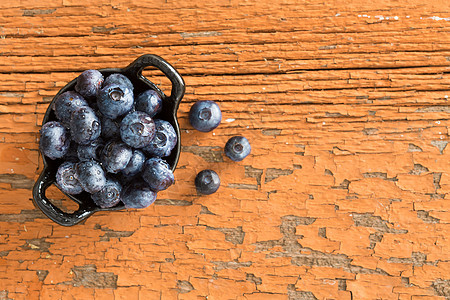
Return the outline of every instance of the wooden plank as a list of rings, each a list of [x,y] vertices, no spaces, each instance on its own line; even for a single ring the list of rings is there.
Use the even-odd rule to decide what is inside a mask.
[[[450,75],[450,5],[442,1],[326,1],[156,1],[119,0],[97,1],[61,1],[2,0],[0,8],[0,299],[64,299],[69,295],[75,298],[142,299],[448,299],[450,266],[448,262],[450,223],[448,204],[450,181],[448,160]],[[158,194],[158,200],[147,209],[97,213],[78,226],[67,228],[54,224],[32,205],[32,186],[44,166],[38,150],[39,130],[45,113],[56,92],[87,68],[124,67],[145,52],[162,56],[183,75],[187,91],[178,111],[182,148],[174,186]],[[199,133],[190,126],[187,115],[192,104],[200,100],[214,100],[221,106],[223,121],[213,132]],[[233,135],[245,135],[252,144],[252,154],[240,163],[231,162],[223,153],[223,145]],[[197,173],[206,168],[217,170],[222,182],[218,192],[209,196],[198,195],[193,182]],[[143,74],[169,94],[171,83],[161,72],[148,68]],[[77,208],[54,187],[47,193],[58,205],[68,210]]]

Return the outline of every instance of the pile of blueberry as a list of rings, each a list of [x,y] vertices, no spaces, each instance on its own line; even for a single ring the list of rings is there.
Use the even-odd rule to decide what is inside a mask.
[[[222,117],[221,111],[218,105],[213,101],[205,100],[207,101],[197,101],[191,108],[189,114],[189,120],[192,126],[197,130],[203,132],[209,132],[216,128],[220,124]],[[244,136],[233,136],[227,142],[224,151],[229,158],[234,161],[241,161],[251,153],[251,147],[249,142]],[[207,195],[214,193],[217,191],[220,185],[220,179],[218,175],[214,170],[207,169],[198,173],[195,179],[196,188],[198,192]]]
[[[169,122],[158,118],[163,106],[162,99],[156,91],[149,89],[135,96],[133,83],[125,76],[119,73],[111,74],[105,78],[98,70],[87,70],[78,76],[74,90],[62,93],[55,100],[52,107],[57,120],[44,123],[40,131],[40,149],[47,158],[60,162],[56,175],[56,185],[65,193],[75,195],[85,192],[89,193],[94,203],[101,208],[111,208],[122,202],[126,208],[146,208],[156,200],[157,193],[166,189],[174,183],[174,176],[169,165],[164,158],[170,155],[177,143],[176,131]],[[219,106],[213,101],[198,101],[190,108],[189,119],[192,126],[202,132],[212,131],[220,124],[222,116]],[[250,153],[251,148],[247,138],[240,136],[234,136],[225,144],[225,153],[232,161],[241,161]],[[220,179],[216,172],[210,169],[201,171],[195,178],[196,189],[203,194],[211,194],[217,191],[220,185]]]
[[[96,205],[102,208],[115,207],[121,200],[126,208],[145,208],[154,202],[158,192],[166,189],[174,183],[174,176],[164,157],[168,157],[177,143],[176,132],[170,123],[157,117],[163,107],[162,99],[155,90],[147,90],[135,96],[133,84],[127,77],[118,73],[105,77],[97,70],[86,70],[77,79],[74,91],[67,91],[61,94],[55,99],[53,109],[58,121],[49,121],[42,126],[40,133],[40,148],[43,154],[50,159],[61,161],[56,174],[56,184],[63,192],[73,195],[88,192]]]

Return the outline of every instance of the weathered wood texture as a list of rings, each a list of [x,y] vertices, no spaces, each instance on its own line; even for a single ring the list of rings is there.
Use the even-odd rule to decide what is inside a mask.
[[[449,160],[450,32],[450,4],[446,1],[333,1],[124,1],[61,1],[1,0],[0,9],[0,299],[288,299],[450,299],[450,164]],[[183,149],[174,186],[159,195],[157,203],[147,209],[95,214],[83,224],[66,229],[51,222],[31,203],[31,188],[43,165],[36,142],[43,115],[54,94],[86,68],[123,67],[143,53],[160,54],[183,74],[188,89],[179,111]],[[223,124],[211,133],[195,132],[187,122],[187,113],[193,102],[206,99],[218,101],[223,111]],[[252,142],[253,154],[240,163],[233,163],[221,153],[227,139],[236,134],[245,135]],[[196,173],[205,168],[217,170],[223,183],[218,193],[210,196],[197,196],[193,183]],[[167,90],[169,81],[156,72],[145,73]]]

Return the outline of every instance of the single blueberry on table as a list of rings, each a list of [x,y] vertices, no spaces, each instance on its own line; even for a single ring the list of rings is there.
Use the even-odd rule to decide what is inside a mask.
[[[151,156],[162,157],[169,156],[171,152],[177,143],[177,135],[175,130],[171,124],[168,121],[157,119],[154,120],[155,123],[156,133],[154,137],[148,145],[143,148],[146,153]]]
[[[106,78],[103,83],[103,86],[106,86],[112,84],[116,84],[126,86],[133,91],[134,89],[134,87],[132,83],[125,75],[119,73],[116,73],[112,74],[107,77]]]
[[[59,95],[55,100],[53,108],[54,108],[55,114],[59,121],[66,126],[69,126],[72,114],[77,108],[84,106],[88,106],[87,101],[79,94],[73,91],[68,91]]]
[[[56,121],[51,121],[44,124],[41,128],[40,133],[40,137],[39,146],[44,155],[53,160],[59,158],[63,157],[68,151],[70,143],[69,133],[64,126],[60,123]]]
[[[117,173],[126,168],[133,154],[132,150],[129,146],[124,143],[119,141],[112,140],[106,144],[103,149],[100,156],[100,160],[103,166],[107,172],[112,173]]]
[[[234,136],[228,140],[225,146],[224,152],[230,159],[237,162],[237,161],[241,161],[250,154],[251,150],[251,147],[249,142],[245,137],[239,136]]]
[[[103,83],[104,79],[103,75],[97,70],[86,70],[81,74],[77,77],[77,81],[75,86],[75,90],[80,94],[87,99],[92,99],[96,97]]]
[[[68,194],[75,195],[83,192],[83,188],[77,178],[75,167],[75,163],[71,162],[63,162],[59,167],[56,174],[56,185],[64,192]]]
[[[156,158],[151,158],[147,160],[144,164],[143,169],[141,173],[142,178],[145,180],[152,190],[158,192],[166,189],[174,183],[174,175],[166,161],[155,157]]]
[[[156,199],[157,193],[150,188],[148,184],[141,179],[138,179],[133,181],[126,185],[122,192],[122,201],[126,208],[136,208],[138,209],[145,208],[152,204]]]
[[[77,155],[80,161],[96,160],[98,161],[100,157],[101,150],[102,150],[104,146],[103,139],[99,138],[86,145],[78,145],[77,151]]]
[[[121,171],[122,174],[126,176],[132,176],[138,174],[142,169],[146,158],[143,152],[137,149],[134,149],[133,152],[132,156],[129,162],[125,168]]]
[[[103,115],[111,119],[115,119],[119,116],[123,115],[129,112],[133,107],[134,100],[133,97],[133,91],[126,85],[113,83],[103,87],[99,92],[97,98],[97,104],[100,111]]]
[[[86,106],[78,108],[73,112],[71,121],[70,122],[70,127],[72,134],[72,139],[79,144],[87,145],[95,140],[100,136],[101,132],[101,124],[99,119],[92,108]]]
[[[116,180],[111,178],[107,178],[106,184],[104,186],[101,190],[91,195],[91,197],[95,204],[101,208],[108,208],[113,207],[119,203],[121,199],[122,185]]]
[[[77,163],[75,167],[76,171],[77,178],[79,182],[85,191],[92,194],[100,191],[104,187],[106,183],[106,179],[105,174],[100,164],[94,161],[86,161]]]
[[[147,114],[143,112],[139,111],[135,111],[126,115],[123,119],[120,126],[120,134],[123,141],[130,146],[136,148],[142,148],[150,143],[153,138],[155,134],[155,124],[152,118]]]
[[[101,135],[105,140],[109,140],[115,138],[117,138],[120,134],[120,125],[114,120],[108,118],[102,115],[101,116],[100,118],[101,122]]]
[[[218,175],[215,171],[208,169],[207,169],[198,173],[195,179],[195,185],[198,192],[203,194],[208,195],[212,194],[216,192],[220,186],[220,179]]]
[[[214,129],[220,124],[222,117],[221,111],[217,103],[213,101],[207,100],[199,101],[194,104],[191,108],[189,114],[189,120],[191,125],[197,130],[203,132],[208,132]]]
[[[150,89],[141,93],[135,100],[135,106],[136,110],[145,112],[152,118],[162,110],[162,99],[156,91]]]

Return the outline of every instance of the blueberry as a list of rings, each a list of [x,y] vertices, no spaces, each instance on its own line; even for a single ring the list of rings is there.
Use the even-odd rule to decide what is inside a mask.
[[[157,194],[148,186],[148,184],[141,179],[130,182],[122,191],[122,201],[126,208],[145,208],[152,204],[156,199]]]
[[[143,152],[139,150],[135,149],[134,148],[132,156],[129,162],[125,168],[121,171],[123,175],[127,176],[131,176],[135,175],[141,171],[143,167],[146,158]]]
[[[119,124],[115,121],[108,118],[102,115],[100,119],[101,121],[101,136],[106,140],[117,138],[120,134],[120,128]]]
[[[126,85],[114,83],[102,87],[98,94],[97,101],[98,107],[101,113],[110,119],[114,119],[122,115],[128,113],[132,109],[134,101],[133,96],[133,91]]]
[[[72,114],[77,108],[84,106],[88,106],[87,101],[79,94],[73,91],[68,91],[61,94],[55,99],[54,106],[55,114],[59,121],[64,125],[68,126],[70,122]]]
[[[120,130],[120,134],[123,141],[130,146],[136,148],[141,148],[149,144],[153,138],[155,134],[155,124],[152,118],[147,114],[143,112],[139,111],[135,111],[128,114],[124,118],[121,123]]]
[[[76,162],[79,160],[77,151],[78,147],[78,145],[75,141],[71,140],[69,146],[69,148],[67,152],[63,157],[64,161]]]
[[[77,155],[80,161],[95,160],[99,160],[101,151],[103,149],[104,145],[103,141],[100,137],[92,142],[86,145],[78,145],[77,150]]]
[[[195,185],[198,192],[207,195],[214,193],[217,191],[220,185],[220,179],[218,175],[215,171],[208,169],[207,169],[198,173],[195,179]]]
[[[194,104],[191,108],[189,114],[189,120],[191,125],[197,130],[203,132],[208,132],[214,129],[220,124],[222,117],[221,110],[216,102],[208,100],[203,101],[199,101]]]
[[[100,164],[94,161],[85,161],[77,163],[75,168],[76,170],[77,178],[84,190],[92,194],[100,191],[104,187],[106,183],[106,179],[105,174]]]
[[[132,156],[132,150],[129,146],[122,142],[112,140],[106,144],[101,153],[100,158],[103,166],[107,172],[113,173],[117,173],[126,168]]]
[[[117,174],[114,174],[117,179],[122,185],[124,187],[130,183],[137,180],[142,180],[139,173],[135,175],[131,176],[129,175],[125,175],[125,174],[121,172]]]
[[[106,86],[112,84],[117,84],[126,86],[133,91],[134,88],[132,82],[125,76],[119,73],[115,73],[108,76],[103,83],[103,86]]]
[[[80,74],[77,78],[77,82],[75,86],[75,90],[80,94],[87,99],[92,99],[96,97],[102,85],[104,78],[102,74],[97,70],[87,70]]]
[[[164,190],[174,183],[174,176],[169,166],[166,161],[165,161],[160,158],[149,158],[145,163],[141,175],[144,180],[148,183],[151,189],[157,192]]]
[[[175,130],[171,124],[165,120],[155,119],[154,121],[155,123],[156,133],[154,137],[148,145],[143,148],[144,151],[151,156],[164,157],[169,156],[172,150],[177,143],[177,136]]]
[[[41,150],[44,155],[51,159],[55,159],[63,157],[68,151],[70,143],[69,135],[67,131],[64,126],[60,123],[56,121],[51,121],[46,123],[41,127],[40,134],[40,138],[39,145]]]
[[[56,185],[64,192],[68,194],[72,194],[73,195],[81,193],[83,189],[77,178],[75,167],[75,163],[71,162],[63,162],[59,167],[56,174]]]
[[[143,92],[136,98],[135,102],[135,106],[136,110],[145,112],[152,117],[152,118],[162,110],[162,99],[156,91],[150,89]]]
[[[101,208],[108,208],[113,207],[119,203],[121,199],[122,185],[116,180],[111,178],[107,178],[106,184],[104,186],[101,190],[91,195],[91,197],[95,204]]]
[[[78,143],[85,145],[90,143],[95,140],[100,136],[101,130],[101,125],[99,119],[95,113],[92,108],[86,106],[78,108],[73,112],[71,121],[70,122],[70,126],[73,140]]]
[[[231,138],[226,142],[225,149],[224,148],[225,153],[231,160],[236,161],[241,161],[250,154],[251,150],[251,147],[249,142],[245,137],[239,136],[235,136]]]

